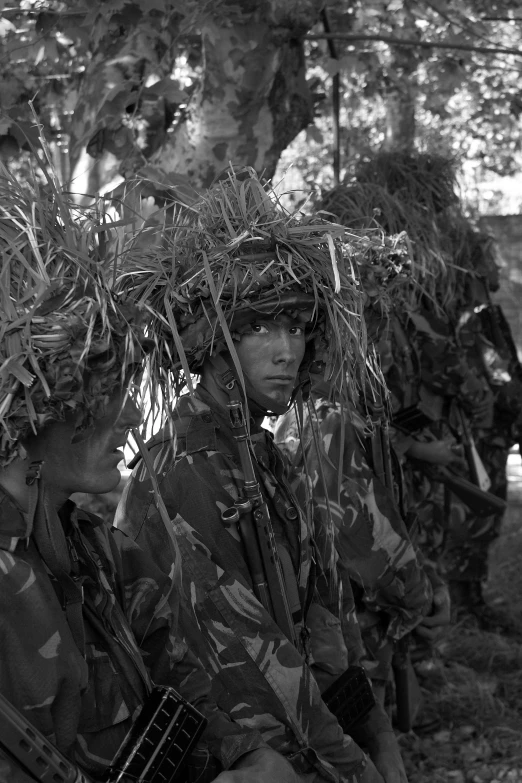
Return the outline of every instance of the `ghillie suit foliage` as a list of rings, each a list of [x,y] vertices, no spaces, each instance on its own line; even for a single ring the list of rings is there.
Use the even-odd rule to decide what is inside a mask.
[[[21,184],[5,167],[0,167],[0,244],[2,251],[0,326],[0,465],[4,466],[25,453],[21,441],[31,433],[37,433],[47,422],[64,419],[66,412],[77,412],[77,428],[84,429],[102,414],[111,393],[125,381],[131,368],[142,360],[141,334],[137,309],[114,295],[112,285],[115,265],[118,261],[117,244],[111,241],[111,227],[101,209],[78,208],[63,195],[51,168],[43,167],[44,184],[40,185],[35,173],[32,182]]]
[[[160,348],[154,375],[161,379],[167,396],[192,388],[192,374],[199,372],[206,356],[226,351],[230,353],[239,379],[243,379],[234,346],[240,324],[252,319],[253,312],[276,314],[283,311],[306,319],[307,351],[301,369],[300,383],[305,384],[310,372],[319,373],[337,387],[341,395],[352,399],[368,374],[366,337],[363,319],[364,296],[358,269],[366,263],[400,265],[408,252],[401,239],[390,240],[377,231],[350,231],[318,214],[308,217],[287,212],[270,186],[261,183],[252,169],[236,173],[231,171],[189,209],[179,209],[174,213],[172,225],[163,225],[159,244],[157,226],[149,229],[153,242],[147,241],[147,228],[142,230],[135,251],[129,250],[126,260],[126,272],[119,282],[150,315],[155,339]]]
[[[378,226],[388,233],[395,234],[405,230],[411,244],[412,272],[412,284],[402,288],[396,293],[414,307],[422,299],[441,311],[455,311],[465,296],[465,290],[470,275],[483,274],[483,267],[489,268],[492,262],[491,238],[481,234],[463,212],[458,193],[456,162],[438,155],[382,152],[356,167],[353,180],[337,187],[325,194],[320,206],[346,227]]]

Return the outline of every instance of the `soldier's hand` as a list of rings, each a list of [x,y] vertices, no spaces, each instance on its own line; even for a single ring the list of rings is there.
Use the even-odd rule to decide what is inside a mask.
[[[365,768],[363,773],[358,777],[358,783],[384,783],[383,777],[376,767],[373,761],[369,760]]]
[[[449,625],[451,617],[451,603],[449,591],[447,585],[441,585],[434,590],[432,608],[431,612],[415,630],[417,634],[427,641],[433,643],[440,635],[444,627]]]
[[[494,403],[492,394],[485,394],[482,400],[474,402],[471,412],[471,420],[478,425],[485,418],[487,423],[492,417]]]
[[[407,451],[407,455],[416,459],[433,464],[440,465],[445,467],[457,463],[465,464],[464,460],[463,449],[453,438],[445,438],[445,439],[426,442],[415,441]]]
[[[398,743],[394,733],[391,731],[387,731],[376,734],[368,745],[369,755],[378,774],[384,781],[384,783],[407,783],[407,778]],[[373,783],[375,776],[370,777],[367,781],[365,776],[362,776],[362,783]]]
[[[315,778],[317,773],[312,773],[312,777],[308,775],[301,776],[296,773],[290,763],[280,754],[270,748],[260,748],[244,755],[237,761],[233,768],[222,773],[215,779],[215,783],[304,783]]]

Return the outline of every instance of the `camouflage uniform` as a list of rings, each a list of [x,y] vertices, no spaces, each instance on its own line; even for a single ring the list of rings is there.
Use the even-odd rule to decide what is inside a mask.
[[[72,573],[83,586],[84,600],[82,611],[85,637],[85,658],[79,651],[62,608],[59,584],[51,578],[27,526],[27,518],[9,496],[0,491],[0,689],[3,695],[67,756],[95,778],[106,768],[115,754],[150,689],[152,682],[173,686],[210,718],[205,740],[225,768],[231,765],[241,754],[265,744],[258,732],[237,726],[209,700],[209,678],[188,648],[175,634],[172,621],[177,609],[171,582],[136,544],[119,530],[110,530],[100,519],[78,509],[69,500],[61,512],[72,558]],[[18,770],[8,775],[7,780],[25,780]]]
[[[519,438],[521,410],[520,398],[522,386],[517,375],[517,368],[509,356],[502,354],[502,346],[494,345],[494,336],[488,329],[488,320],[483,318],[483,314],[469,310],[464,313],[458,330],[459,340],[468,362],[488,386],[491,403],[489,411],[478,420],[473,420],[473,433],[479,455],[491,481],[490,492],[505,500],[507,499],[507,460],[510,449]],[[485,518],[478,518],[468,509],[460,525],[452,526],[447,546],[448,574],[453,581],[482,582],[487,576],[487,564],[489,547],[499,535],[504,512]]]
[[[361,622],[366,649],[372,658],[364,662],[369,674],[375,680],[388,680],[391,652],[388,656],[382,651],[389,641],[399,639],[413,629],[430,611],[432,599],[432,588],[429,578],[423,570],[394,500],[389,491],[375,475],[366,457],[364,444],[365,423],[355,410],[342,413],[339,405],[316,397],[310,407],[315,420],[313,426],[306,406],[303,413],[301,448],[295,409],[279,419],[275,433],[276,444],[291,458],[294,468],[296,494],[303,505],[310,503],[312,497],[324,513],[331,515],[335,524],[336,546],[340,560],[352,580],[363,588],[364,602],[358,608],[358,617]],[[339,468],[342,464],[342,477],[338,493]]]
[[[303,656],[288,640],[254,596],[250,574],[236,526],[224,526],[220,516],[242,493],[244,479],[226,411],[199,385],[193,398],[189,395],[179,398],[171,420],[175,435],[175,449],[168,430],[150,446],[162,494],[177,537],[182,557],[184,591],[179,624],[188,643],[197,647],[213,680],[213,695],[220,707],[231,714],[240,725],[258,729],[272,747],[286,755],[300,772],[316,771],[316,780],[355,780],[365,766],[365,755],[350,737],[343,734],[336,720],[326,708],[306,660],[314,661],[312,668],[325,687],[361,656],[362,648],[349,595],[345,596],[341,617],[340,590],[333,596],[313,543],[311,526],[302,514],[285,479],[283,461],[267,430],[251,431],[260,484],[268,503],[277,543],[287,551],[293,565],[301,607],[309,608],[306,623],[313,626],[309,641],[303,622],[295,622],[304,648]],[[142,464],[136,465],[117,513],[117,522],[152,554],[163,571],[171,569],[165,531],[150,493],[150,478]],[[390,730],[387,718],[376,709],[357,735],[360,740],[380,730]]]
[[[476,405],[492,399],[488,385],[474,367],[470,365],[457,342],[449,322],[425,308],[418,312],[408,312],[406,320],[395,314],[396,324],[392,349],[395,362],[387,367],[386,378],[393,392],[394,414],[409,405],[418,404],[434,422],[426,431],[428,437],[442,438],[454,435],[459,440],[460,426],[456,408],[470,414]],[[469,515],[468,507],[445,488],[441,483],[429,478],[416,466],[416,462],[406,459],[404,464],[410,512],[416,519],[419,546],[432,563],[443,570],[447,569],[445,558],[448,536],[454,535],[451,531],[462,530]],[[398,435],[398,449],[405,453],[413,441],[410,436]],[[407,340],[414,373],[405,371],[405,354],[404,345]],[[483,519],[479,521],[480,531],[491,524]]]
[[[403,473],[403,507],[412,525],[417,545],[431,564],[435,564],[443,547],[445,532],[442,495],[443,489],[441,484],[430,479],[409,460],[406,455],[415,438],[399,429],[391,427],[390,434],[394,449],[400,460]],[[424,395],[421,389],[421,358],[416,329],[408,311],[406,317],[396,311],[391,311],[388,331],[381,336],[378,346],[382,369],[389,389],[392,414],[396,415],[413,405],[418,405]]]

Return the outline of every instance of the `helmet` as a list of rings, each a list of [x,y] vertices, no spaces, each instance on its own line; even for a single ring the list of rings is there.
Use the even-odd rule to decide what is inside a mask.
[[[38,184],[36,176],[32,182],[22,184],[4,167],[0,165],[0,245],[2,254],[0,328],[0,465],[6,467],[16,456],[25,457],[23,441],[30,433],[37,433],[47,422],[64,419],[66,412],[76,411],[78,427],[84,428],[102,414],[109,395],[125,381],[130,365],[141,361],[141,335],[137,307],[118,300],[110,288],[117,255],[106,219],[99,210],[76,207],[63,196],[51,172],[44,187]]]
[[[148,310],[155,322],[154,332],[161,351],[161,369],[168,372],[175,394],[191,384],[191,374],[198,374],[206,357],[226,351],[234,355],[234,339],[238,339],[237,329],[258,312],[276,314],[285,311],[304,322],[308,348],[300,370],[302,375],[318,369],[327,379],[335,376],[348,393],[365,366],[366,339],[363,318],[363,293],[355,271],[357,257],[370,251],[371,239],[357,235],[317,214],[307,216],[286,212],[272,188],[262,183],[251,168],[239,172],[229,171],[189,208],[174,213],[173,225],[163,227],[160,243],[152,242],[148,245],[143,230],[134,255],[131,248],[126,258],[126,274],[120,277],[119,285],[127,291],[132,289],[134,298]],[[153,227],[150,234],[157,237],[157,227]]]

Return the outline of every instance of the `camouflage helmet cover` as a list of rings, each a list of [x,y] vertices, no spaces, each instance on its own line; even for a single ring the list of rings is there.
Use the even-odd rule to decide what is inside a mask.
[[[238,173],[228,172],[226,179],[216,182],[190,210],[175,213],[173,225],[162,226],[160,243],[146,240],[146,231],[142,233],[134,252],[127,256],[127,274],[120,279],[120,285],[126,289],[132,288],[135,299],[149,310],[155,322],[156,341],[161,344],[161,369],[169,371],[176,393],[190,383],[190,374],[199,372],[206,356],[227,349],[232,352],[240,322],[251,320],[259,310],[273,314],[284,311],[306,321],[309,356],[321,361],[326,377],[338,376],[342,385],[350,384],[365,371],[366,339],[362,315],[364,300],[357,272],[357,259],[372,251],[372,239],[363,232],[354,233],[316,213],[311,216],[287,212],[270,185],[262,184],[252,169]],[[355,372],[344,373],[346,361]],[[157,238],[158,228],[153,227],[150,234]]]
[[[3,165],[0,169],[0,243],[2,256],[0,335],[0,465],[5,466],[18,456],[26,456],[22,440],[31,433],[37,433],[47,422],[63,419],[68,411],[78,412],[78,427],[85,427],[102,414],[109,395],[121,384],[130,364],[141,361],[139,317],[136,307],[119,302],[111,291],[112,264],[116,261],[107,248],[108,228],[102,215],[94,209],[81,208],[65,200],[52,173],[47,172],[47,185],[39,186],[36,175],[32,182],[21,184]]]

